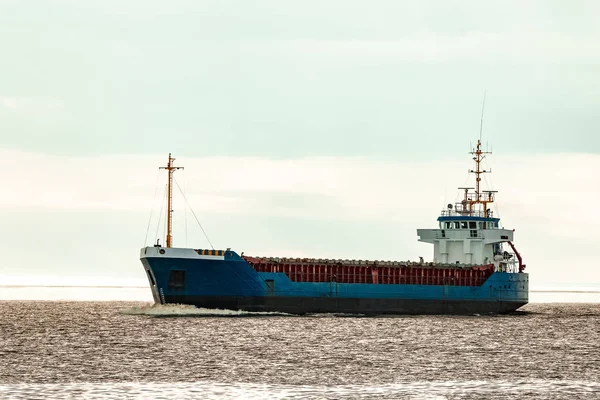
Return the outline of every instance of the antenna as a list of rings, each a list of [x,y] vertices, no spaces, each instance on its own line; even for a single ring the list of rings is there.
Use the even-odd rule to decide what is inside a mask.
[[[486,96],[486,91],[488,90],[484,90],[484,94],[482,108],[481,116],[480,131],[480,135],[479,139],[481,142],[482,134],[483,121],[484,113],[485,102]]]

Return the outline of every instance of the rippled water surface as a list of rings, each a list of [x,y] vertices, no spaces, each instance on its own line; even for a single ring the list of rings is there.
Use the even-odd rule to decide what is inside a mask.
[[[327,315],[297,317],[284,315],[200,310],[179,306],[148,307],[141,303],[0,301],[0,398],[171,398],[433,398],[437,399],[474,398],[600,398],[600,304],[529,304],[521,314],[505,316],[480,316],[458,317],[440,316],[367,318]]]

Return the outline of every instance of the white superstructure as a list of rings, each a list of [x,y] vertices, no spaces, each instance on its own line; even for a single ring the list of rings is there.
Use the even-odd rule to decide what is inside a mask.
[[[447,209],[442,211],[438,219],[439,226],[435,229],[418,229],[417,233],[421,242],[432,243],[434,247],[434,262],[440,264],[495,265],[497,271],[517,272],[517,259],[520,273],[524,268],[520,256],[512,244],[514,230],[505,229],[500,226],[500,218],[494,218],[488,205],[494,202],[496,191],[488,190],[480,191],[481,174],[492,172],[481,169],[480,164],[487,154],[491,153],[481,151],[481,142],[477,141],[477,147],[471,153],[476,164],[476,169],[468,171],[476,175],[476,188],[464,187],[459,189],[464,190],[464,196],[462,200],[454,205],[448,204]],[[503,242],[509,244],[514,253],[504,250]]]

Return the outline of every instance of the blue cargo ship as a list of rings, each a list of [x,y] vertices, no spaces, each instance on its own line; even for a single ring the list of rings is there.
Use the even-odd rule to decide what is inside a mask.
[[[170,154],[167,166],[168,178],[167,232],[165,247],[158,244],[141,249],[140,256],[155,302],[161,304],[187,304],[206,308],[299,314],[316,313],[352,313],[370,315],[393,314],[446,314],[505,313],[514,311],[528,303],[528,274],[524,272],[525,266],[513,243],[514,230],[504,229],[488,207],[495,201],[496,191],[480,189],[481,174],[490,172],[481,169],[480,163],[486,155],[479,140],[471,153],[475,162],[475,187],[459,188],[464,192],[461,201],[444,209],[438,218],[438,226],[433,229],[417,229],[419,241],[434,244],[433,262],[425,262],[422,258],[417,262],[271,257],[252,257],[241,255],[229,248],[224,250],[181,248],[172,247],[171,219],[172,203],[171,185],[173,172],[177,169]]]

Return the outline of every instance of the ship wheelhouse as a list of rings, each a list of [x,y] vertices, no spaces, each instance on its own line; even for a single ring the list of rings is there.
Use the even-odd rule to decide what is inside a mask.
[[[439,228],[444,230],[461,229],[476,230],[478,231],[486,229],[498,229],[500,220],[497,218],[466,217],[444,217],[440,216],[438,219],[439,224]]]

